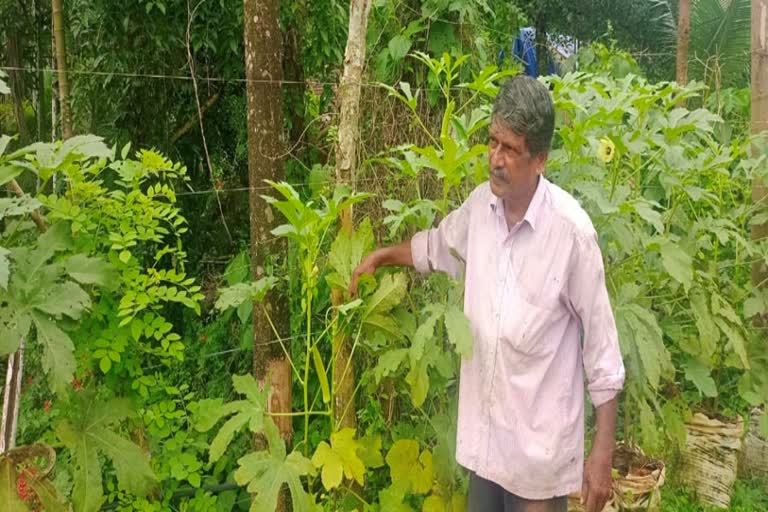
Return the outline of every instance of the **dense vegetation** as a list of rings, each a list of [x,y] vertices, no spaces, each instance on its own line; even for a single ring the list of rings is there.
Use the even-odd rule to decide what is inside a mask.
[[[462,284],[440,274],[425,278],[392,269],[362,279],[359,297],[346,295],[353,269],[374,245],[397,242],[445,217],[488,177],[486,138],[492,101],[501,80],[520,71],[508,52],[519,27],[530,25],[583,40],[580,53],[563,64],[563,75],[543,78],[553,92],[558,118],[546,175],[579,199],[598,230],[627,373],[617,437],[668,463],[663,510],[705,510],[675,477],[688,421],[696,411],[718,418],[745,418],[768,403],[768,360],[763,329],[768,295],[751,281],[753,263],[768,263],[768,245],[750,237],[750,229],[768,221],[763,204],[751,202],[752,180],[767,178],[766,152],[753,152],[749,128],[748,49],[749,1],[696,1],[692,21],[690,85],[673,83],[676,3],[657,0],[610,2],[448,0],[374,1],[367,33],[359,144],[361,161],[353,183],[336,182],[334,149],[338,141],[338,88],[347,36],[348,4],[334,0],[282,2],[284,131],[285,157],[284,181],[249,182],[242,1],[67,1],[65,30],[75,136],[64,141],[56,110],[58,90],[52,61],[50,5],[0,0],[0,30],[6,39],[0,91],[0,184],[13,187],[0,201],[0,355],[26,347],[15,455],[0,458],[0,506],[3,510],[148,511],[311,510],[464,511],[467,478],[454,459],[459,363],[472,354],[472,339],[462,310]],[[275,381],[254,379],[253,353],[266,345],[288,360],[290,412],[274,413]],[[735,487],[732,510],[768,509],[763,480],[741,479]],[[249,190],[276,221],[270,239],[260,245],[251,239]],[[274,296],[287,299],[287,316],[269,305]],[[255,330],[256,315],[268,318],[268,336]],[[353,375],[350,402],[338,384]],[[340,358],[341,339],[352,349],[350,359]],[[761,413],[761,435],[768,436],[768,414]]]

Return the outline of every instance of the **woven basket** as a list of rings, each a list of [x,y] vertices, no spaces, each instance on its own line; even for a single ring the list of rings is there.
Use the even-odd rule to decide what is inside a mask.
[[[633,447],[620,443],[617,447],[614,454],[613,463],[615,474],[613,481],[613,496],[601,512],[632,511],[659,511],[661,496],[660,490],[665,481],[666,471],[664,463],[646,456],[639,447]],[[584,508],[580,503],[580,494],[574,494],[568,496],[568,512],[583,512]]]
[[[680,479],[683,484],[694,492],[701,503],[718,508],[729,509],[732,489],[737,476],[739,454],[742,448],[742,439],[744,427],[741,417],[731,423],[710,418],[697,412],[686,425],[687,434],[686,447],[682,460]]]

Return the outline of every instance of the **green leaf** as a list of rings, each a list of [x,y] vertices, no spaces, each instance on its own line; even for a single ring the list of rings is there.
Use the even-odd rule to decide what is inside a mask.
[[[628,325],[631,332],[623,332],[624,337],[633,340],[635,348],[641,361],[644,375],[648,383],[653,389],[657,389],[662,376],[671,376],[674,370],[671,360],[671,356],[664,344],[662,332],[653,313],[635,304],[631,304],[618,309],[617,314],[622,316],[624,321],[620,325]]]
[[[396,62],[402,60],[408,53],[411,47],[411,41],[405,37],[401,35],[397,35],[390,40],[388,44],[389,53],[391,58]]]
[[[343,475],[349,479],[353,479],[363,486],[364,480],[365,467],[357,452],[359,446],[358,442],[354,440],[355,430],[351,428],[345,428],[331,435],[331,444],[321,441],[312,458],[312,464],[318,469],[322,469],[321,476],[323,484],[326,490],[330,490],[341,485]]]
[[[380,356],[378,363],[373,372],[377,382],[380,382],[382,378],[392,374],[398,370],[409,353],[409,349],[405,348],[391,350]]]
[[[102,286],[108,285],[116,276],[114,269],[109,263],[100,258],[93,258],[80,254],[76,254],[68,259],[64,266],[65,270],[72,279],[82,284],[96,284]]]
[[[64,222],[58,222],[49,227],[47,231],[38,237],[38,242],[39,260],[41,263],[47,261],[54,253],[65,250],[71,249],[73,245],[71,230],[69,224]]]
[[[10,251],[0,246],[0,288],[7,290],[10,273],[10,262],[9,257]]]
[[[294,512],[309,512],[311,508],[311,497],[306,493],[300,477],[314,473],[314,469],[311,461],[295,451],[286,456],[285,447],[271,419],[268,420],[269,427],[265,429],[269,446],[268,450],[251,453],[238,459],[238,467],[234,475],[235,481],[242,486],[247,486],[247,491],[254,496],[251,506],[251,512],[261,512],[275,510],[277,505],[278,496],[283,485],[287,485],[290,492]]]
[[[321,388],[323,403],[329,403],[331,398],[329,382],[326,369],[323,362],[322,357],[316,345],[313,345],[312,350],[313,362],[319,381]]]
[[[119,487],[133,494],[144,495],[154,478],[149,466],[148,456],[138,446],[107,428],[127,417],[135,415],[135,411],[128,400],[118,398],[105,402],[95,401],[92,393],[81,391],[72,398],[69,404],[69,419],[63,419],[56,425],[55,432],[60,441],[71,451],[75,466],[73,474],[75,483],[72,495],[75,510],[93,512],[99,509],[104,499],[103,495],[101,469],[99,458],[99,450],[111,460],[117,474]]]
[[[77,284],[71,281],[65,281],[58,283],[52,284],[46,291],[45,295],[32,305],[37,309],[57,318],[64,315],[76,320],[80,318],[83,312],[89,309],[91,305],[91,301],[89,295]]]
[[[665,241],[661,246],[662,263],[665,269],[674,279],[682,284],[686,290],[690,289],[693,279],[693,262],[691,257],[678,245],[669,241]]]
[[[386,461],[390,468],[390,473],[393,483],[402,482],[407,482],[409,490],[416,494],[428,493],[432,486],[433,478],[432,455],[427,449],[419,454],[419,445],[417,441],[410,439],[402,439],[395,442],[386,456]]]
[[[223,311],[230,308],[237,307],[247,301],[261,302],[269,291],[277,284],[278,280],[270,275],[253,282],[243,283],[239,283],[229,287],[219,289],[220,294],[215,306],[218,310]]]
[[[700,289],[694,289],[690,295],[690,302],[699,334],[699,341],[701,353],[700,357],[707,358],[711,357],[717,348],[717,344],[720,338],[720,332],[710,312],[707,302],[707,298],[704,291]]]
[[[4,185],[14,179],[21,174],[24,170],[24,168],[10,163],[0,163],[0,185]]]
[[[248,251],[243,251],[236,255],[227,266],[223,275],[228,285],[232,286],[239,283],[245,282],[250,277],[250,260]]]
[[[393,275],[389,274],[383,276],[376,291],[364,300],[362,319],[363,327],[371,337],[374,332],[382,332],[391,337],[399,337],[399,331],[397,324],[391,316],[392,310],[402,302],[406,292],[406,279],[404,274],[398,273]]]
[[[139,446],[130,441],[107,429],[95,427],[90,429],[88,434],[92,439],[96,447],[112,461],[120,487],[131,494],[142,496],[148,492],[151,484],[155,481],[155,477],[150,466],[149,457]]]
[[[22,511],[27,510],[26,505],[22,502],[17,493],[17,476],[14,463],[8,458],[4,456],[0,456],[0,502],[5,510],[14,511]]]
[[[384,465],[384,460],[381,454],[382,438],[378,435],[366,435],[358,440],[357,454],[367,468],[377,468]]]
[[[363,258],[374,246],[374,239],[370,219],[365,219],[354,233],[347,233],[341,229],[331,247],[328,261],[335,273],[328,276],[329,283],[346,290],[350,284],[352,273]]]
[[[10,302],[6,307],[0,308],[0,355],[5,355],[17,350],[19,346],[21,338],[28,335],[31,324],[31,316],[23,309]]]
[[[238,393],[246,395],[247,399],[230,402],[220,407],[217,412],[208,413],[196,428],[200,430],[208,430],[217,422],[224,417],[231,416],[219,431],[210,445],[209,462],[216,462],[224,453],[235,434],[247,424],[253,433],[260,433],[272,421],[267,414],[267,403],[269,392],[268,385],[261,390],[251,374],[244,375],[233,375],[233,386]]]
[[[749,370],[751,366],[749,360],[746,347],[747,343],[740,329],[734,327],[727,321],[719,316],[714,319],[715,322],[726,337],[727,346],[733,350],[740,360],[743,369]]]
[[[428,367],[430,362],[427,358],[423,358],[411,363],[411,368],[405,379],[409,386],[409,390],[412,403],[414,407],[421,407],[425,400],[429,390],[429,380]]]
[[[709,369],[696,359],[689,359],[685,364],[685,377],[694,384],[701,393],[707,397],[714,397],[718,394],[715,382],[711,376]]]
[[[435,495],[431,495],[426,498],[422,506],[422,512],[445,512],[445,506],[441,497]]]
[[[42,366],[47,375],[52,389],[58,393],[64,393],[67,389],[72,380],[76,364],[74,356],[74,346],[69,336],[46,316],[39,313],[33,313],[33,320],[36,327],[38,340],[43,346]]]
[[[86,512],[95,512],[99,510],[104,499],[103,494],[100,465],[97,450],[91,439],[71,426],[67,420],[56,426],[56,433],[59,438],[72,453],[74,465],[73,475],[74,483],[72,494],[72,500],[75,510]]]
[[[402,273],[393,274],[388,274],[383,276],[376,291],[366,301],[364,313],[365,316],[390,312],[396,306],[400,304],[405,295],[406,289],[406,276]]]
[[[638,201],[633,204],[634,209],[641,218],[652,225],[656,230],[660,234],[664,233],[664,228],[660,213],[653,209],[653,207],[651,203],[644,201]]]
[[[111,368],[111,362],[110,358],[106,357],[104,357],[100,359],[99,365],[101,370],[104,374],[108,373]]]
[[[444,316],[444,320],[449,340],[463,359],[470,359],[472,355],[473,340],[469,322],[463,311],[455,305],[449,305]]]
[[[406,494],[408,491],[409,483],[402,481],[394,483],[389,487],[380,491],[379,494],[379,499],[381,510],[388,512],[413,512],[413,508],[404,502]]]
[[[6,217],[21,216],[26,215],[41,207],[40,201],[28,195],[21,196],[23,197],[0,198],[0,220]]]

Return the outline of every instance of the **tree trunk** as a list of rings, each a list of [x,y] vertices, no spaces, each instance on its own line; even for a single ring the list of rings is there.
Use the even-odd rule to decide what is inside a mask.
[[[336,163],[336,177],[338,182],[349,184],[354,190],[359,138],[360,97],[362,74],[365,57],[367,24],[371,6],[371,0],[351,0],[348,36],[345,54],[344,71],[339,91],[340,103],[340,117]],[[356,419],[354,403],[355,375],[349,337],[339,330],[334,338],[334,360],[333,383],[335,400],[333,409],[336,428],[356,428]],[[350,208],[341,213],[341,229],[347,233],[353,232],[352,212]],[[343,303],[343,291],[337,289],[332,291],[332,300],[335,306]]]
[[[25,90],[22,71],[18,69],[9,71],[9,78],[14,115],[17,125],[17,129],[22,144],[29,142],[29,134],[27,128],[23,103],[25,94]],[[21,41],[20,32],[18,27],[10,27],[6,33],[6,55],[9,66],[13,68],[22,68],[21,47]]]
[[[547,25],[546,14],[544,13],[543,8],[536,18],[535,25],[535,45],[537,62],[538,74],[540,76],[547,76],[549,73],[549,55],[547,43]]]
[[[756,134],[768,130],[768,0],[753,0],[751,8],[751,84],[752,104],[751,119],[752,133]],[[752,197],[754,203],[758,204],[766,200],[768,190],[762,180],[757,179],[753,182]],[[768,269],[764,263],[754,263],[752,269],[752,281],[754,285],[762,284],[768,276]],[[752,236],[754,240],[768,238],[768,223],[752,227]],[[760,156],[760,149],[757,144],[753,144],[753,152],[755,157]]]
[[[681,85],[686,85],[688,81],[688,50],[690,35],[690,22],[691,0],[679,0],[677,42],[676,71],[676,82]]]
[[[297,26],[303,25],[303,11],[307,9],[304,3],[300,3],[293,26],[286,31],[284,44],[285,54],[283,66],[285,78],[287,82],[284,96],[287,103],[286,110],[289,115],[290,130],[289,135],[289,143],[293,149],[293,155],[301,160],[305,146],[304,137],[306,137],[304,115],[306,86],[304,82],[304,73],[301,61],[301,35]]]
[[[285,252],[284,242],[270,242],[272,229],[278,224],[276,214],[261,197],[265,179],[278,181],[283,179],[284,173],[282,155],[284,151],[282,96],[282,36],[279,24],[280,0],[244,0],[244,31],[247,92],[248,152],[251,250],[252,278],[258,279],[264,276],[267,258]],[[289,331],[289,309],[286,295],[272,291],[263,302],[254,305],[253,316],[254,349],[253,354],[253,375],[262,384],[269,382],[271,389],[268,407],[272,413],[288,413],[291,409],[291,372],[289,362],[285,357],[272,326],[274,325],[280,338],[286,338]],[[290,416],[274,417],[283,439],[289,440],[292,432],[292,422]]]
[[[59,94],[62,128],[62,135],[64,139],[70,138],[73,134],[71,112],[69,106],[69,86],[67,74],[64,24],[64,20],[62,10],[62,0],[52,0],[52,14],[54,30],[54,35],[56,59],[58,72]]]

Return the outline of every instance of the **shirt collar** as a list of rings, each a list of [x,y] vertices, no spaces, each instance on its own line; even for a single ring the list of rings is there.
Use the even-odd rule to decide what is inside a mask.
[[[546,196],[549,182],[544,176],[540,176],[539,182],[523,219],[526,222],[535,230],[537,222],[540,217],[540,213]],[[503,200],[495,195],[491,194],[490,207],[500,218],[504,219],[504,215]]]

